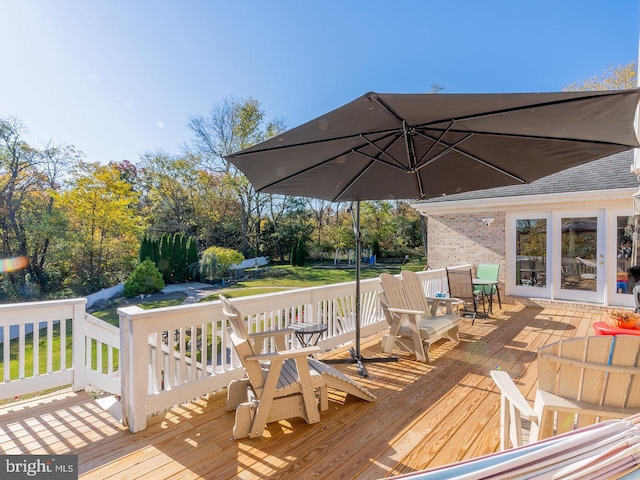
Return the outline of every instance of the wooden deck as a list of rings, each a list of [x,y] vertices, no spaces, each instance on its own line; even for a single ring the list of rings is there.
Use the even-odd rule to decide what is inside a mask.
[[[181,479],[270,478],[375,479],[414,471],[492,452],[498,449],[499,397],[488,372],[496,367],[508,371],[528,398],[532,400],[536,377],[535,352],[540,346],[560,339],[593,334],[591,324],[602,319],[601,311],[572,311],[555,307],[524,307],[520,305],[505,305],[488,320],[464,321],[459,346],[443,340],[432,347],[434,362],[429,365],[417,362],[408,355],[401,355],[398,363],[367,363],[371,378],[358,380],[378,396],[377,402],[369,403],[332,392],[329,410],[322,413],[320,423],[309,425],[297,420],[270,424],[264,438],[236,441],[230,437],[235,414],[224,410],[225,392],[220,392],[179,407],[151,419],[145,431],[133,434],[116,422],[85,393],[62,392],[0,408],[0,451],[5,454],[78,454],[81,479]],[[369,357],[380,355],[379,337],[362,339],[363,355]],[[340,369],[357,379],[355,368],[350,365],[337,365]],[[347,356],[344,349],[331,352],[331,356]]]

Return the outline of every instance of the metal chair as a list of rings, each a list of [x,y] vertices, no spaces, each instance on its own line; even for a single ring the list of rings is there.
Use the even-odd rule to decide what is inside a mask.
[[[482,289],[477,292],[474,291],[473,279],[471,269],[459,269],[446,269],[450,296],[458,299],[463,302],[463,307],[460,311],[461,315],[471,316],[473,324],[478,313],[478,303],[482,300],[483,317],[487,317],[486,309],[484,299],[484,292]]]
[[[476,274],[476,278],[486,280],[498,281],[500,265],[498,264],[478,264]],[[489,311],[492,312],[493,296],[497,295],[500,309],[501,307],[501,301],[498,283],[494,285],[476,285],[473,291],[483,290],[484,296],[488,297],[490,302]]]

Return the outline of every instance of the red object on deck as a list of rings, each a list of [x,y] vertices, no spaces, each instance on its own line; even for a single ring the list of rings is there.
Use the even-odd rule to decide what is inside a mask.
[[[640,327],[629,328],[625,328],[615,327],[605,322],[597,322],[592,325],[597,335],[633,335],[640,336]]]

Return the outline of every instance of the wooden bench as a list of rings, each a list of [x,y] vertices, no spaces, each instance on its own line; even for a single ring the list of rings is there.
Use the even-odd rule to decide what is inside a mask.
[[[390,327],[390,332],[382,337],[382,348],[385,353],[391,353],[395,347],[415,354],[418,361],[431,362],[429,351],[430,345],[444,337],[459,344],[459,326],[462,320],[454,306],[460,301],[450,298],[427,298],[424,293],[421,280],[414,272],[403,271],[400,278],[387,274],[381,274],[380,279],[382,290],[378,295],[387,321]],[[445,313],[438,316],[438,311],[442,303],[445,307]]]

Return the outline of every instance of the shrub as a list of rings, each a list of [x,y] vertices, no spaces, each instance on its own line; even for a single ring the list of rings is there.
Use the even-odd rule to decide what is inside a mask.
[[[297,244],[296,253],[296,266],[304,266],[307,255],[306,249],[306,245],[304,240],[301,236],[298,240]]]
[[[124,288],[124,295],[129,298],[142,294],[147,294],[156,292],[161,290],[165,285],[162,275],[155,265],[149,258],[140,263],[135,269],[125,283]]]
[[[210,281],[216,279],[223,279],[225,273],[232,265],[241,263],[245,257],[238,251],[222,247],[213,246],[206,249],[203,253],[200,262],[200,277]]]

